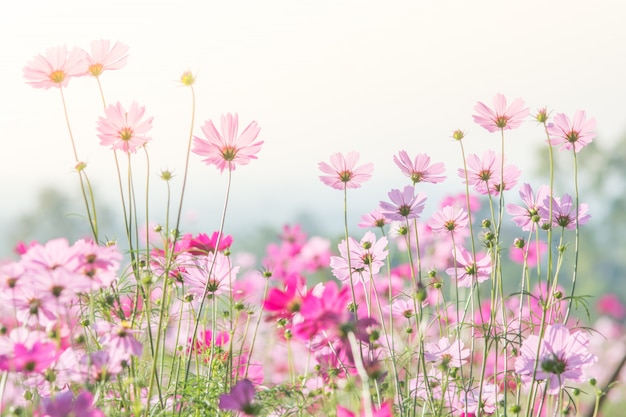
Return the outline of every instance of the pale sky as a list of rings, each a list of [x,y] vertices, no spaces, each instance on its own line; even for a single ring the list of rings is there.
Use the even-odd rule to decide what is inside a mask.
[[[466,151],[480,153],[489,148],[500,149],[499,137],[472,123],[473,105],[479,100],[489,104],[496,93],[523,98],[533,112],[541,106],[570,115],[579,108],[597,120],[598,141],[609,143],[626,133],[626,30],[624,1],[299,1],[229,1],[63,0],[11,2],[11,10],[0,13],[0,140],[0,191],[3,197],[2,218],[15,216],[32,205],[37,188],[50,183],[75,193],[79,185],[72,170],[73,158],[58,90],[37,90],[25,84],[21,69],[35,56],[58,44],[88,49],[92,39],[119,40],[130,47],[128,66],[122,70],[104,73],[102,81],[108,103],[138,101],[155,120],[150,146],[152,194],[161,200],[164,188],[157,176],[161,169],[172,169],[176,176],[172,184],[175,194],[180,186],[191,112],[189,91],[176,82],[185,69],[197,73],[197,107],[194,134],[201,135],[200,126],[209,118],[217,122],[223,112],[237,112],[243,125],[256,119],[265,143],[256,161],[235,171],[227,228],[254,227],[262,223],[280,224],[304,210],[331,224],[342,223],[342,193],[321,184],[317,164],[336,152],[359,151],[363,162],[375,163],[374,178],[362,188],[350,193],[351,216],[356,224],[360,215],[375,208],[391,188],[401,188],[407,183],[391,160],[398,151],[430,154],[434,162],[445,162],[448,180],[443,186],[424,185],[423,192],[436,194],[461,187],[456,171],[461,162],[458,144],[449,138],[455,128],[467,131]],[[95,127],[102,108],[94,79],[72,79],[65,92],[80,159],[88,162],[88,173],[104,199],[119,208],[112,152],[99,145]],[[192,155],[187,207],[210,229],[217,226],[226,180],[214,167],[203,166],[198,155]],[[525,126],[507,134],[507,159],[528,174],[536,148],[544,143],[542,132],[531,120]],[[135,157],[139,171],[144,158]]]

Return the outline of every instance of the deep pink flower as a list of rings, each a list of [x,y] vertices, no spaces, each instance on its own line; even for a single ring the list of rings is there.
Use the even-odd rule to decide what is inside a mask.
[[[415,190],[413,186],[405,186],[403,192],[397,189],[393,189],[388,193],[391,203],[380,201],[380,207],[383,215],[390,220],[404,221],[410,219],[418,219],[424,208],[426,197],[422,192],[415,195]]]
[[[114,105],[109,105],[105,111],[105,117],[100,117],[97,124],[98,136],[99,136],[101,145],[111,145],[112,150],[119,149],[127,153],[135,153],[137,149],[145,145],[145,144],[152,139],[145,135],[152,127],[152,117],[142,120],[145,112],[145,107],[141,107],[134,101],[127,112],[119,102]]]
[[[314,336],[323,330],[330,331],[337,328],[340,324],[348,321],[350,314],[347,308],[351,298],[348,286],[339,288],[334,281],[330,281],[324,284],[319,284],[307,293],[303,300],[299,310],[302,320],[294,325],[293,330],[293,334],[302,340],[307,341],[311,340]]]
[[[88,391],[81,391],[75,398],[72,391],[69,390],[54,394],[54,397],[48,397],[43,399],[40,413],[35,415],[42,417],[64,417],[68,416],[79,417],[105,417],[104,413],[93,405],[93,395]]]
[[[330,156],[331,165],[321,161],[318,166],[321,171],[326,174],[319,177],[323,183],[335,189],[342,190],[345,188],[360,188],[362,183],[370,179],[373,171],[373,163],[368,163],[357,167],[359,156],[358,152],[352,151],[344,155],[338,152]]]
[[[447,206],[434,213],[428,223],[428,225],[434,233],[454,233],[464,229],[469,224],[469,218],[467,213],[461,208],[455,208],[451,206]]]
[[[571,333],[567,327],[561,324],[554,324],[546,327],[543,339],[536,335],[530,335],[523,343],[515,364],[515,370],[521,377],[525,385],[533,381],[533,374],[536,381],[547,381],[547,394],[557,394],[567,381],[580,382],[586,381],[582,370],[597,361],[597,357],[588,351],[589,339],[586,333],[579,331]]]
[[[215,231],[210,237],[204,233],[200,233],[195,237],[191,234],[186,234],[181,237],[175,248],[175,252],[177,253],[183,250],[195,255],[200,255],[215,251],[217,245],[218,237],[220,241],[218,251],[222,252],[227,249],[232,245],[233,240],[232,236],[223,234],[219,238],[219,232]]]
[[[488,279],[490,276],[492,268],[490,258],[488,254],[481,252],[477,253],[475,258],[473,258],[472,254],[463,247],[458,245],[455,253],[453,250],[453,257],[456,253],[456,260],[455,267],[449,268],[445,272],[452,277],[457,279],[457,285],[464,287],[471,287],[476,282],[480,283]]]
[[[91,42],[91,54],[85,54],[85,58],[87,66],[87,73],[95,77],[99,76],[106,70],[115,70],[123,68],[126,65],[128,57],[127,53],[129,48],[125,45],[117,41],[111,48],[109,40],[96,40]]]
[[[511,215],[514,222],[525,231],[529,231],[534,230],[535,226],[544,222],[547,221],[547,217],[542,220],[540,213],[540,206],[549,194],[549,187],[545,185],[541,186],[535,195],[530,184],[524,183],[520,189],[519,194],[525,206],[523,206],[512,204],[506,204],[506,212]]]
[[[573,148],[575,152],[579,152],[582,148],[591,143],[595,135],[594,130],[596,126],[596,122],[594,118],[585,121],[586,115],[584,111],[578,110],[574,115],[573,122],[565,115],[561,113],[557,114],[554,118],[554,122],[547,125],[547,130],[550,137],[549,142],[552,145],[561,145],[560,150],[568,150]]]
[[[233,386],[228,394],[220,394],[219,405],[220,410],[229,410],[242,412],[247,416],[254,416],[259,414],[261,410],[260,404],[254,403],[255,393],[255,389],[253,383],[247,379],[243,379]]]
[[[394,161],[404,174],[409,177],[414,185],[417,183],[422,182],[438,183],[444,181],[446,177],[442,175],[445,170],[443,163],[436,163],[430,166],[430,157],[426,154],[418,154],[412,161],[407,152],[403,150],[396,156],[394,156]]]
[[[263,309],[271,313],[271,318],[281,318],[290,319],[294,314],[300,310],[302,299],[307,290],[305,278],[298,274],[293,273],[284,280],[284,289],[275,288],[271,288],[268,292],[267,296],[263,302]]]
[[[193,136],[193,152],[201,156],[207,157],[203,161],[208,165],[215,164],[221,173],[224,169],[235,170],[237,165],[247,165],[251,159],[257,159],[256,154],[260,151],[263,141],[254,142],[258,137],[260,130],[256,121],[252,121],[239,136],[238,134],[238,114],[232,114],[228,113],[221,116],[221,134],[210,119],[202,127],[202,131],[207,139]]]
[[[84,75],[85,69],[85,57],[84,51],[74,48],[68,53],[66,46],[61,46],[48,49],[45,56],[41,55],[37,55],[23,70],[24,76],[29,84],[36,88],[41,88],[48,89],[52,87],[62,88],[67,86],[68,82],[72,77]]]
[[[540,209],[540,214],[543,219],[549,219],[550,215],[550,200],[552,200],[552,227],[560,227],[572,230],[576,228],[576,208],[571,198],[568,194],[564,194],[562,198],[546,196]],[[588,212],[588,205],[585,203],[580,203],[578,209],[578,225],[582,225],[588,222],[591,216]]]
[[[596,308],[599,314],[607,315],[612,317],[618,320],[623,320],[626,316],[626,308],[622,302],[616,294],[610,293],[604,295],[600,297],[596,304]]]
[[[480,101],[475,105],[474,110],[479,114],[473,115],[474,122],[491,132],[518,128],[529,113],[529,108],[524,108],[524,101],[520,98],[515,99],[508,108],[507,101],[503,94],[496,94],[493,99],[494,106],[493,110]]]

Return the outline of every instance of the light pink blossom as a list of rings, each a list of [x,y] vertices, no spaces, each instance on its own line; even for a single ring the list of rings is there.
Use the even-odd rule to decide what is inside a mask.
[[[84,75],[85,69],[85,56],[84,51],[75,48],[68,52],[66,45],[48,49],[45,55],[37,55],[23,70],[24,77],[27,79],[27,83],[36,88],[48,89],[52,87],[60,88],[66,86],[71,78]]]
[[[512,204],[506,204],[506,212],[511,215],[513,220],[517,226],[521,227],[525,231],[532,231],[537,225],[547,221],[547,217],[542,221],[539,208],[549,194],[549,187],[545,185],[540,187],[535,195],[530,184],[525,183],[520,187],[519,194],[524,204],[523,206]]]
[[[412,161],[407,152],[403,150],[396,156],[394,156],[394,161],[404,174],[409,177],[414,185],[417,183],[422,182],[438,183],[444,181],[446,177],[442,175],[445,170],[443,163],[437,163],[430,165],[430,157],[426,154],[418,154]]]
[[[152,128],[152,117],[144,119],[145,107],[139,105],[135,102],[133,102],[127,112],[118,101],[117,104],[108,106],[105,111],[105,117],[100,117],[97,124],[98,135],[100,139],[100,144],[105,146],[110,145],[113,150],[119,149],[126,153],[135,153],[137,149],[143,146],[152,139],[145,134]]]
[[[207,139],[193,136],[193,147],[192,152],[206,158],[202,160],[208,165],[215,165],[222,172],[227,169],[232,171],[236,169],[237,165],[246,165],[253,159],[257,159],[256,154],[260,151],[263,141],[255,141],[259,135],[260,129],[256,121],[252,121],[239,136],[238,133],[238,114],[232,114],[228,113],[221,116],[221,132],[219,132],[211,120],[206,121],[202,127],[202,131]]]
[[[446,206],[434,213],[428,223],[428,225],[434,233],[449,233],[453,234],[467,227],[469,220],[468,214],[461,208],[457,208],[450,206]]]
[[[477,253],[475,259],[471,253],[461,246],[457,246],[455,251],[453,251],[453,256],[456,255],[455,267],[449,268],[446,271],[447,274],[457,279],[457,285],[464,287],[471,287],[476,282],[480,283],[488,279],[490,276],[492,268],[490,258],[488,254],[481,252]]]
[[[318,166],[321,171],[326,174],[319,177],[323,183],[335,189],[342,190],[345,188],[360,188],[363,183],[371,178],[374,166],[371,162],[357,167],[359,156],[358,152],[352,151],[344,155],[338,152],[330,156],[330,165],[324,162],[320,162]]]
[[[474,110],[478,113],[472,116],[475,122],[490,132],[494,132],[500,130],[506,130],[518,128],[522,123],[524,119],[528,116],[530,109],[524,107],[524,101],[520,98],[515,99],[507,108],[507,101],[504,95],[500,94],[496,94],[493,99],[494,108],[493,110],[483,103],[479,102],[475,105]]]
[[[405,186],[403,190],[393,189],[388,193],[391,203],[383,201],[380,202],[380,207],[383,215],[390,220],[404,221],[410,219],[417,219],[423,211],[426,199],[426,196],[422,193],[415,194],[415,190],[413,186]]]
[[[87,73],[95,77],[99,77],[105,70],[115,70],[123,68],[126,65],[128,57],[127,53],[129,48],[125,45],[117,41],[111,48],[110,41],[106,40],[96,40],[91,42],[91,54],[85,53],[85,59],[87,66]]]
[[[548,220],[550,216],[550,201],[552,201],[552,227],[560,227],[572,230],[576,228],[577,224],[582,225],[588,222],[591,216],[588,212],[588,206],[585,202],[578,205],[578,214],[576,214],[576,208],[571,196],[564,194],[562,198],[546,196],[540,208],[540,214],[542,218]]]
[[[586,115],[584,111],[579,110],[575,112],[572,122],[565,114],[559,113],[553,118],[554,122],[547,125],[547,130],[550,138],[549,143],[556,146],[560,145],[560,150],[567,150],[574,149],[575,152],[578,152],[584,147],[591,143],[595,135],[596,120],[593,118],[586,120]]]

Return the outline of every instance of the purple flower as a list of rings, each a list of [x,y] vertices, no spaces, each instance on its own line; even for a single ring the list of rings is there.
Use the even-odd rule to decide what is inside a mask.
[[[219,408],[222,410],[226,410],[239,411],[243,413],[247,416],[255,416],[259,414],[260,410],[260,405],[253,402],[255,395],[255,391],[253,383],[247,379],[243,379],[233,386],[228,394],[221,394],[219,401]]]
[[[552,198],[552,226],[566,228],[572,230],[576,228],[576,210],[573,206],[572,197],[565,193],[562,198]],[[592,215],[587,214],[588,210],[588,205],[583,203],[578,206],[578,225],[586,224]],[[541,218],[548,220],[550,216],[550,196],[546,196],[540,209]]]
[[[53,399],[49,397],[43,399],[42,409],[42,415],[49,417],[63,417],[67,416],[84,417],[104,417],[105,415],[102,411],[93,406],[93,395],[88,391],[84,391],[78,394],[75,399],[72,391],[66,391],[56,394]]]
[[[537,223],[542,222],[547,222],[547,215],[544,219],[540,214],[540,206],[541,204],[549,194],[549,187],[544,185],[539,188],[536,195],[534,194],[531,185],[524,183],[520,189],[519,194],[525,206],[510,204],[505,205],[507,212],[511,215],[514,222],[525,231],[532,231]]]

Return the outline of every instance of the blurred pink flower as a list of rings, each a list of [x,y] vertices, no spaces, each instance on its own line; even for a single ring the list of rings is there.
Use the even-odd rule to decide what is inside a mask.
[[[208,165],[214,164],[222,172],[226,169],[235,170],[237,165],[247,165],[251,159],[257,159],[256,154],[260,151],[263,141],[254,142],[258,137],[260,130],[256,121],[252,121],[239,136],[238,133],[238,114],[232,114],[228,113],[221,116],[221,134],[210,119],[201,127],[206,139],[194,136],[193,141],[194,146],[192,151],[198,155],[206,157],[203,161]]]
[[[37,55],[23,70],[24,77],[27,79],[27,83],[36,88],[41,88],[48,89],[52,87],[66,87],[69,81],[72,77],[81,76],[85,74],[85,54],[82,50],[75,48],[68,53],[66,46],[61,46],[48,49],[45,56],[41,55]]]
[[[596,304],[596,308],[599,314],[606,315],[610,316],[618,320],[623,320],[626,316],[626,308],[617,295],[610,293],[604,295],[600,297]]]
[[[393,407],[391,401],[387,401],[379,407],[373,406],[369,414],[365,409],[361,408],[360,413],[355,413],[344,407],[337,405],[336,410],[336,417],[363,417],[371,415],[373,417],[390,417],[394,414],[392,413]]]
[[[428,362],[434,363],[446,370],[450,368],[460,368],[463,364],[467,362],[471,350],[464,348],[464,343],[458,339],[452,342],[446,337],[442,337],[437,343],[427,343],[424,348],[424,359]]]
[[[85,53],[85,57],[87,68],[87,73],[95,77],[99,76],[106,70],[115,70],[123,68],[126,65],[128,57],[127,53],[129,48],[125,45],[117,41],[111,48],[109,40],[96,40],[91,42],[91,54]]]
[[[40,413],[36,413],[35,416],[56,417],[64,417],[68,416],[83,417],[105,417],[104,413],[93,405],[93,395],[88,391],[82,391],[75,397],[72,391],[68,390],[43,399]]]
[[[143,146],[152,139],[145,135],[152,127],[152,117],[142,120],[145,112],[145,107],[140,107],[135,101],[131,104],[130,108],[127,112],[118,101],[117,104],[108,106],[105,111],[105,117],[100,117],[97,124],[98,136],[99,136],[101,145],[111,145],[112,150],[119,149],[127,153],[135,153],[138,148]]]
[[[241,412],[246,416],[254,416],[259,414],[261,410],[260,404],[254,403],[255,395],[255,389],[253,383],[247,379],[243,379],[233,386],[229,392],[221,395],[219,399],[219,406],[220,410],[229,410]]]
[[[426,154],[419,154],[412,160],[406,151],[402,150],[397,156],[394,156],[394,161],[401,170],[403,174],[411,178],[413,185],[419,182],[423,182],[438,183],[444,181],[446,177],[442,175],[445,169],[443,163],[436,163],[430,166],[430,157]]]
[[[566,150],[574,149],[575,152],[578,152],[584,147],[591,143],[595,135],[594,130],[596,126],[596,122],[594,118],[586,120],[586,115],[584,111],[578,110],[574,115],[574,119],[570,123],[570,119],[565,114],[559,113],[554,118],[554,123],[547,124],[547,130],[550,137],[549,142],[552,145],[561,145],[560,150]]]
[[[331,165],[321,161],[318,166],[321,171],[326,174],[319,177],[323,183],[335,189],[342,190],[345,188],[360,188],[362,183],[370,179],[373,171],[373,164],[369,163],[356,167],[359,157],[359,152],[352,151],[344,155],[340,153],[336,153],[330,156]]]
[[[532,268],[536,266],[542,255],[546,253],[547,249],[547,242],[539,241],[538,243],[534,242],[526,242],[524,246],[520,248],[514,245],[510,247],[509,257],[511,260],[519,264],[524,264],[524,258],[526,255],[526,263],[529,268]]]
[[[493,99],[494,106],[493,110],[480,101],[475,105],[474,110],[479,114],[473,115],[474,121],[490,132],[494,132],[500,130],[507,130],[517,128],[521,125],[523,121],[529,114],[529,108],[524,108],[524,101],[520,98],[515,99],[511,105],[507,107],[507,101],[503,94],[496,94]]]

